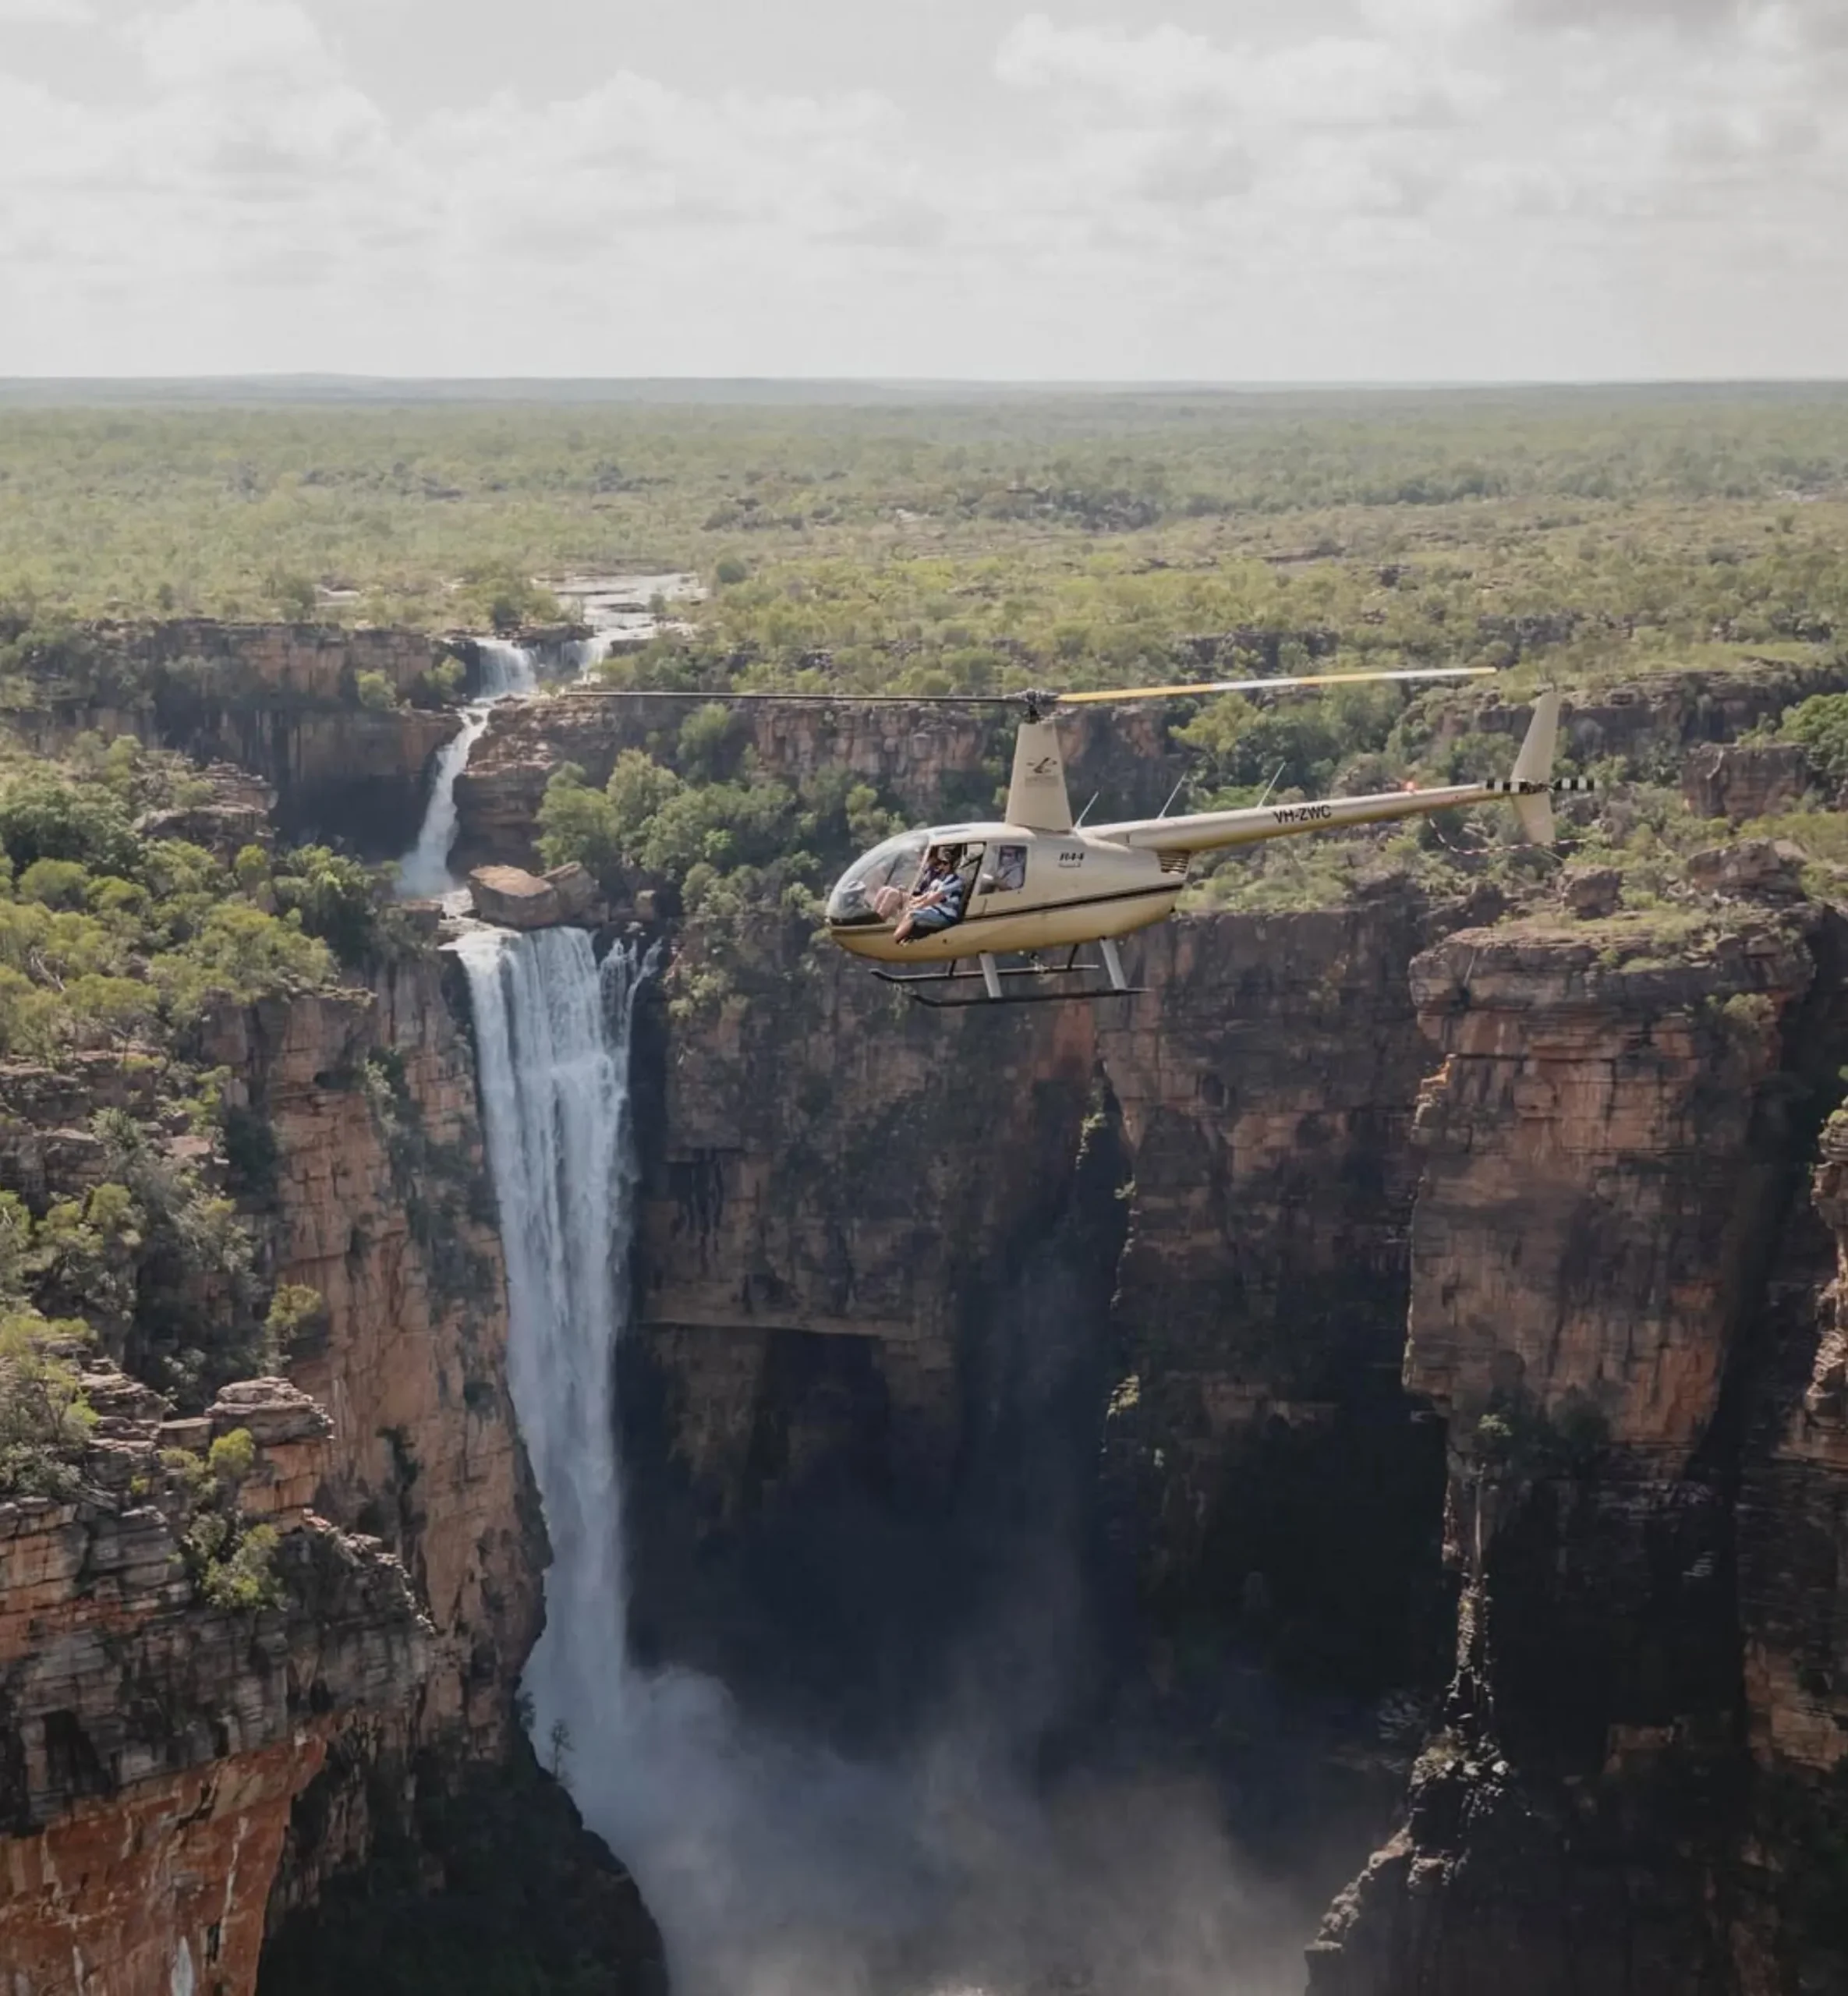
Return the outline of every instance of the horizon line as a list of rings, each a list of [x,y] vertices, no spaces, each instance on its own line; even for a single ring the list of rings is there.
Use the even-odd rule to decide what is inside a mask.
[[[480,387],[558,388],[744,388],[926,390],[989,389],[1046,391],[1278,393],[1692,388],[1848,388],[1848,374],[1701,374],[1645,376],[1467,376],[1251,379],[1183,376],[1162,377],[743,373],[449,373],[404,374],[335,370],[245,370],[191,373],[0,373],[0,391],[13,389],[204,388],[236,386],[458,388]]]

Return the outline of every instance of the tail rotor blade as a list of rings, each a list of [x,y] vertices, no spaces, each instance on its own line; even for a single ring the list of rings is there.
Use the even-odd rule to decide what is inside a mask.
[[[1480,676],[1492,676],[1497,668],[1482,667],[1421,670],[1361,671],[1231,680],[1134,688],[1060,693],[1053,696],[1058,706],[1124,702],[1133,700],[1299,688],[1309,688],[1366,683],[1450,681]]]

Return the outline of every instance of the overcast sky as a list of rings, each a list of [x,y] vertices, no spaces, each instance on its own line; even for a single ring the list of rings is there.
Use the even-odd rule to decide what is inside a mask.
[[[782,375],[1345,381],[1848,375],[1848,0],[0,0],[0,374],[341,371],[398,374]]]

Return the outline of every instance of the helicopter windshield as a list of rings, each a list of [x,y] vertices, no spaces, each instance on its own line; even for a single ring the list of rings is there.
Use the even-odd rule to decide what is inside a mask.
[[[889,839],[862,856],[838,880],[827,903],[826,919],[834,925],[873,923],[894,918],[897,908],[881,908],[882,891],[888,890],[901,898],[909,891],[920,869],[928,842],[927,833],[915,830]]]

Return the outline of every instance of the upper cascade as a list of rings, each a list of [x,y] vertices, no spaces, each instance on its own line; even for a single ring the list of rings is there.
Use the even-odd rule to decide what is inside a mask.
[[[506,640],[477,640],[481,682],[479,698],[463,710],[462,725],[456,735],[440,751],[434,766],[430,795],[418,838],[398,862],[398,891],[406,897],[435,898],[454,890],[458,885],[447,862],[458,829],[455,787],[487,724],[492,706],[504,699],[532,693],[537,687],[536,659],[532,651]]]

